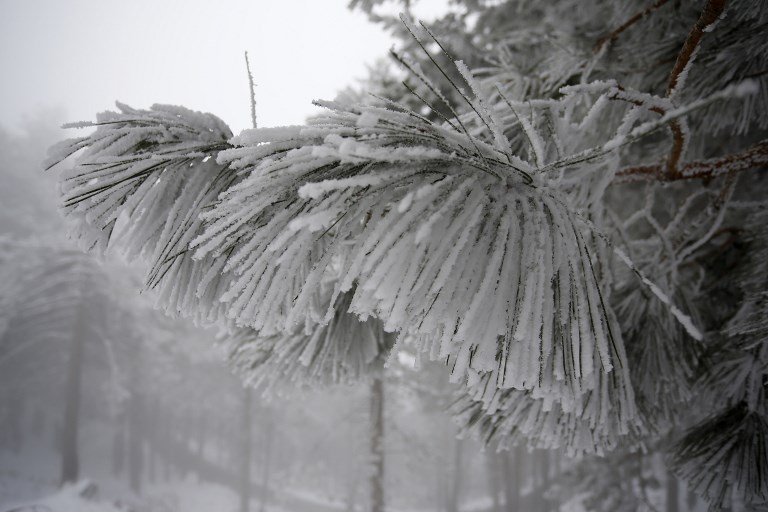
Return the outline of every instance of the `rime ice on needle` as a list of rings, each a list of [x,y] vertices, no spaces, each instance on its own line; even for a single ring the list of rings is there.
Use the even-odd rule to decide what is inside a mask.
[[[629,373],[621,334],[603,294],[591,227],[581,222],[572,201],[585,193],[575,182],[548,179],[544,169],[572,165],[573,155],[556,155],[555,147],[589,155],[572,133],[567,141],[545,142],[539,131],[544,114],[556,134],[571,133],[577,105],[616,93],[615,84],[605,82],[563,89],[563,98],[514,107],[506,100],[532,147],[533,163],[511,152],[497,109],[490,106],[465,66],[460,68],[473,89],[472,110],[461,124],[475,123],[488,129],[471,133],[390,108],[344,106],[329,102],[329,113],[306,126],[247,130],[232,139],[218,120],[178,108],[156,107],[152,112],[123,108],[124,114],[109,114],[91,137],[72,147],[89,146],[64,191],[69,210],[86,213],[86,223],[108,227],[105,245],[118,243],[107,235],[124,210],[135,219],[119,237],[129,253],[149,255],[152,263],[148,283],[162,287],[160,299],[170,311],[183,311],[200,319],[230,322],[271,338],[300,330],[308,334],[334,317],[337,296],[351,294],[348,309],[362,319],[379,318],[387,331],[395,331],[435,359],[448,359],[454,380],[490,383],[492,388],[520,390],[570,412],[594,394],[599,402],[620,400],[597,415],[616,413],[616,431],[626,432],[635,421]],[[618,162],[603,146],[604,157],[587,159],[578,172],[610,179]],[[333,286],[331,303],[320,301],[316,290],[326,282]],[[606,393],[603,375],[612,374],[621,394]],[[577,125],[601,122],[602,117],[594,107]],[[486,404],[496,395],[487,389],[470,392]]]

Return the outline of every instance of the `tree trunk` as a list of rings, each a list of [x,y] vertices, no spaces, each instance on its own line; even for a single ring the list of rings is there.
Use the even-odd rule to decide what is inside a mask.
[[[552,463],[551,479],[554,481],[559,481],[561,477],[562,473],[562,468],[563,452],[559,451],[554,452]],[[559,492],[555,494],[556,498],[555,497],[556,501],[552,503],[552,509],[554,512],[558,512],[562,503],[562,496]]]
[[[692,490],[688,490],[687,494],[686,499],[687,510],[690,512],[696,510],[698,507],[698,497]]]
[[[207,435],[207,420],[206,415],[204,409],[198,413],[197,434],[197,453],[201,458],[205,458],[205,447]]]
[[[172,442],[174,441],[172,435],[172,413],[166,407],[160,418],[161,423],[160,434],[160,438],[158,446],[162,448],[163,470],[163,479],[167,482],[171,477],[173,462]]]
[[[461,440],[454,436],[454,448],[452,470],[452,482],[450,494],[446,508],[448,512],[458,512],[458,506],[462,479],[463,473],[462,475],[463,444]]]
[[[144,436],[144,442],[147,448],[147,477],[149,482],[154,484],[156,480],[157,468],[157,458],[158,443],[157,439],[159,422],[158,417],[160,411],[156,401],[145,400]]]
[[[117,477],[120,476],[124,468],[125,456],[125,442],[124,413],[120,412],[114,420],[115,425],[114,427],[112,453],[112,470],[113,476]]]
[[[265,512],[270,492],[269,488],[271,472],[271,463],[273,436],[273,423],[272,412],[270,408],[265,406],[263,412],[264,420],[264,451],[263,449],[264,459],[262,469],[262,484],[261,497],[259,509],[260,512]]]
[[[249,512],[251,481],[251,427],[251,388],[247,386],[243,389],[240,441],[240,508],[240,512]]]
[[[344,481],[346,485],[346,512],[354,512],[356,508],[356,504],[360,480],[360,475],[359,466],[355,461],[354,457],[346,456],[345,459],[346,468]]]
[[[383,377],[377,377],[372,380],[370,398],[371,440],[370,446],[372,470],[370,478],[371,506],[371,512],[384,512],[384,458],[383,449],[384,421],[383,412],[384,406]]]
[[[446,464],[443,452],[439,452],[434,455],[433,461],[435,464],[434,469],[432,473],[434,477],[434,495],[435,511],[445,512],[447,477],[445,469],[447,464]]]
[[[32,425],[31,432],[36,439],[40,440],[44,438],[46,420],[44,412],[40,409],[36,409],[32,417]]]
[[[22,450],[24,439],[24,396],[19,386],[12,386],[9,390],[8,395],[9,403],[8,418],[8,422],[10,446],[14,454],[19,454]]]
[[[129,481],[131,490],[138,494],[141,492],[142,477],[144,461],[143,446],[141,435],[140,419],[141,397],[131,397],[131,405],[130,422],[128,440],[128,459]]]
[[[60,484],[77,481],[79,474],[78,438],[79,434],[79,413],[81,398],[82,368],[86,329],[86,322],[84,306],[80,304],[77,311],[75,323],[70,344],[66,389],[64,423],[61,436],[61,448],[62,460]]]
[[[505,502],[504,509],[507,512],[517,512],[520,508],[520,483],[521,479],[518,471],[519,465],[519,458],[518,453],[519,449],[516,448],[506,452],[502,452],[502,473],[503,477]]]
[[[549,461],[550,452],[545,450],[541,450],[537,453],[540,458],[540,467],[539,465],[540,473],[539,472],[540,478],[537,495],[539,496],[543,512],[551,510],[550,502],[545,498],[545,494],[550,484],[550,459]]]
[[[228,443],[228,439],[226,433],[226,424],[220,420],[216,424],[216,448],[215,461],[218,466],[222,467],[226,467],[226,456]]]
[[[679,492],[678,481],[674,474],[669,469],[667,472],[666,499],[666,512],[679,512]]]
[[[499,479],[499,463],[498,465],[499,456],[496,452],[486,451],[484,454],[487,473],[487,481],[489,486],[488,490],[492,499],[492,512],[501,512],[501,505],[499,497],[500,492]]]
[[[128,467],[130,488],[137,494],[141,493],[142,476],[144,460],[142,432],[143,412],[143,399],[141,391],[140,369],[141,365],[141,353],[140,346],[137,346],[129,371],[129,378],[131,393],[128,405]]]

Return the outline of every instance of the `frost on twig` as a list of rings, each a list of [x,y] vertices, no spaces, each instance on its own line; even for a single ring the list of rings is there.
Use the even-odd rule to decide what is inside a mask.
[[[671,176],[666,173],[664,165],[658,164],[624,167],[617,173],[618,177],[629,179],[649,179],[657,181],[670,181],[696,179],[708,180],[768,165],[768,142],[763,141],[738,153],[716,158],[686,162],[682,167],[677,175]]]

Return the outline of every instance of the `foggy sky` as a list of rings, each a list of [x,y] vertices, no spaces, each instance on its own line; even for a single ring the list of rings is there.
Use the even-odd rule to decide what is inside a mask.
[[[260,127],[301,123],[307,115],[319,111],[310,104],[313,99],[332,99],[340,89],[365,75],[366,64],[386,54],[393,40],[359,13],[352,13],[345,8],[349,0],[221,0],[214,2],[179,0],[65,0],[0,0],[0,125],[18,128],[24,116],[44,107],[65,107],[68,121],[93,120],[95,113],[114,108],[115,99],[137,108],[147,108],[154,103],[170,103],[217,114],[236,132],[250,126],[248,89],[243,53],[248,50],[257,87],[258,116]]]

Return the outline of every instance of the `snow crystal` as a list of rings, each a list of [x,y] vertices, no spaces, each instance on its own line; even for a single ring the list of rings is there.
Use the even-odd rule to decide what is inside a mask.
[[[365,110],[358,118],[356,122],[356,126],[362,128],[371,128],[375,126],[378,122],[379,118],[375,113],[370,110]]]
[[[306,127],[298,125],[285,126],[265,128],[245,129],[238,135],[230,139],[230,143],[237,146],[242,146],[257,145],[261,143],[272,142],[285,141],[299,138],[301,130]]]
[[[626,136],[619,134],[607,142],[603,146],[603,150],[607,152],[615,149],[625,144],[626,142]]]
[[[307,183],[301,186],[298,191],[299,197],[307,199],[316,199],[331,191],[348,188],[359,188],[380,185],[388,181],[412,174],[412,171],[401,171],[399,172],[382,172],[374,174],[366,174],[344,179],[338,179]]]
[[[402,213],[409,209],[412,203],[414,198],[414,192],[410,192],[405,195],[398,205],[398,212]]]
[[[298,217],[290,221],[287,228],[291,231],[297,231],[306,227],[311,232],[315,232],[328,227],[336,219],[340,213],[338,209],[331,209],[304,216]]]

